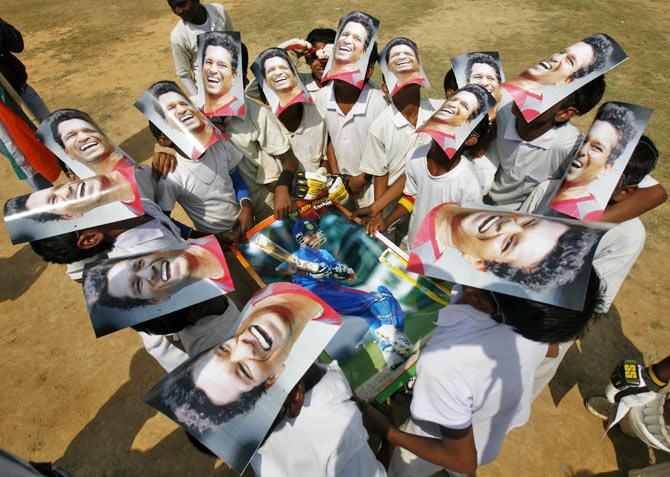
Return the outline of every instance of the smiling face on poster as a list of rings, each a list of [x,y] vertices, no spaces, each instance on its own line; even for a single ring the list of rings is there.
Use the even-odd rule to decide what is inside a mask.
[[[287,108],[295,103],[312,102],[310,94],[305,88],[294,65],[285,50],[278,48],[271,48],[262,52],[252,65],[251,69],[262,88],[263,93],[274,114],[278,116]]]
[[[379,21],[375,18],[361,12],[356,11],[348,14],[341,19],[333,51],[326,65],[321,83],[331,80],[340,80],[362,89],[364,84],[371,52],[376,40],[377,31],[379,27]]]
[[[67,183],[8,200],[4,208],[4,219],[11,239],[14,244],[41,239],[105,224],[117,222],[138,216],[144,213],[134,174],[134,165],[105,174]]]
[[[423,69],[421,62],[417,45],[410,39],[400,37],[392,40],[386,45],[382,51],[380,58],[380,64],[385,83],[391,96],[395,95],[399,90],[408,85],[413,84],[428,88],[430,85]]]
[[[135,163],[122,150],[118,148],[88,114],[74,109],[61,109],[51,113],[40,125],[37,134],[41,141],[55,154],[80,178],[86,178],[96,175],[104,174]]]
[[[84,295],[95,332],[99,336],[146,321],[234,290],[234,286],[221,248],[215,237],[210,235],[203,238],[189,241],[180,248],[161,250],[143,254],[100,261],[86,267],[83,281]]]
[[[451,59],[453,70],[458,86],[462,87],[468,84],[477,84],[482,86],[495,98],[496,102],[500,101],[502,94],[501,85],[505,80],[503,71],[498,52],[470,52]]]
[[[602,75],[628,58],[625,52],[614,39],[603,33],[597,33],[565,48],[532,66],[517,76],[502,85],[510,95],[528,123],[581,87],[597,77]]]
[[[198,92],[196,103],[208,117],[221,116],[237,116],[244,115],[246,111],[244,96],[241,45],[239,32],[220,32],[216,31],[199,34],[197,40],[198,44],[197,61],[197,76]]]
[[[182,90],[172,81],[161,81],[150,86],[136,102],[135,106],[155,125],[182,151],[192,159],[197,161],[211,145],[220,140],[224,139],[224,136],[209,120],[188,98]]]
[[[640,106],[623,103],[607,102],[600,107],[583,143],[571,163],[556,194],[548,206],[553,209],[564,214],[583,220],[592,221],[600,220],[612,194],[650,118],[652,110]]]
[[[573,309],[581,309],[595,247],[608,226],[604,224],[589,224],[567,219],[557,219],[514,212],[496,208],[466,208],[453,204],[443,204],[433,209],[421,225],[413,245],[408,270],[453,282],[508,294]]]
[[[489,111],[495,104],[495,99],[482,85],[470,84],[460,89],[443,103],[442,107],[435,112],[424,124],[417,128],[418,132],[428,135],[442,148],[449,158],[453,157],[470,134]]]
[[[153,388],[144,399],[147,403],[177,422],[235,470],[241,474],[265,436],[290,391],[338,330],[339,315],[313,293],[297,285],[286,283],[275,283],[260,290],[240,313],[237,329],[227,340],[191,359],[172,372]]]

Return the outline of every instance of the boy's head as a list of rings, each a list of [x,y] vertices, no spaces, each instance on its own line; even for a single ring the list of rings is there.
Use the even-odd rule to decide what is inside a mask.
[[[618,202],[624,199],[629,193],[638,188],[638,184],[642,181],[642,179],[653,171],[658,160],[659,152],[657,148],[651,139],[645,135],[642,135],[626,166],[616,187],[611,196],[611,201]]]
[[[324,53],[327,51],[323,49],[328,45],[333,45],[336,37],[336,31],[329,28],[317,28],[309,32],[306,39],[312,46],[313,50],[304,55],[305,61],[312,71],[312,76],[319,81],[321,80],[325,66],[329,58]]]
[[[113,240],[105,234],[104,229],[98,228],[93,228],[80,231],[75,231],[60,235],[37,240],[30,242],[33,251],[47,262],[61,264],[68,264],[94,257],[99,254],[107,251],[111,249],[113,245]]]
[[[453,69],[451,69],[444,75],[443,85],[446,99],[450,98],[458,89],[456,78]]]
[[[149,121],[149,128],[156,141],[160,146],[173,149],[174,150],[184,157],[190,157],[185,153],[170,140],[153,122]]]

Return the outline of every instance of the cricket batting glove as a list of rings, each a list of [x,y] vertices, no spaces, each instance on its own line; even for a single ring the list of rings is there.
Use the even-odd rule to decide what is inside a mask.
[[[331,55],[332,57],[332,52],[334,48],[334,44],[330,43],[325,45],[320,49],[316,50],[315,54],[319,60],[326,60],[330,58]]]
[[[283,42],[276,47],[283,49],[287,51],[293,51],[300,54],[305,53],[313,49],[312,44],[304,40],[295,38]]]
[[[618,363],[611,376],[610,380],[611,382],[606,389],[606,396],[610,403],[619,403],[629,407],[635,407],[642,406],[654,400],[659,390],[668,384],[657,377],[652,367],[646,368],[641,365],[635,360],[624,360]]]
[[[340,176],[332,175],[328,175],[328,193],[329,199],[333,201],[338,203],[343,204],[349,199],[349,195],[344,182]]]
[[[328,179],[325,168],[321,168],[314,172],[299,172],[295,174],[292,186],[292,194],[295,198],[310,201],[308,200],[313,200],[323,193],[328,188]]]

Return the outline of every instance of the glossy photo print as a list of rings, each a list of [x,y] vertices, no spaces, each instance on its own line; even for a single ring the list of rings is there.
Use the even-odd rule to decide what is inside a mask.
[[[210,121],[189,99],[183,91],[173,81],[160,81],[149,87],[135,103],[136,108],[150,121],[164,133],[185,156],[193,160],[200,158],[210,146],[226,137]]]
[[[613,68],[628,58],[627,54],[615,40],[603,33],[596,33],[555,53],[534,65],[502,85],[503,88],[512,98],[521,112],[525,120],[529,122],[584,85]]]
[[[95,332],[98,337],[166,314],[229,292],[235,289],[224,255],[216,238],[211,235],[203,238],[187,241],[179,248],[160,250],[131,256],[102,260],[86,266],[83,277],[84,296]]]
[[[196,77],[198,92],[195,103],[208,117],[225,116],[240,116],[246,113],[244,94],[240,32],[224,32],[214,31],[200,34],[197,38],[198,43]]]
[[[256,80],[261,86],[264,95],[274,114],[278,116],[290,105],[307,102],[312,102],[311,96],[304,86],[296,68],[286,51],[280,48],[270,48],[263,51],[252,65],[251,68]]]
[[[607,224],[594,223],[588,224],[574,220],[543,217],[491,207],[466,208],[453,204],[443,204],[434,208],[425,218],[412,245],[408,271],[461,284],[503,293],[576,310],[582,308],[593,256],[598,242],[608,228]]]
[[[332,80],[340,80],[362,89],[364,84],[370,56],[376,40],[377,31],[379,27],[379,21],[375,18],[361,12],[355,11],[344,16],[340,21],[338,31],[333,50],[324,71],[322,83]]]
[[[477,84],[483,86],[494,98],[497,104],[500,100],[502,95],[502,85],[505,80],[504,73],[498,52],[471,52],[452,58],[451,60],[453,71],[459,88],[469,84]]]
[[[303,205],[289,217],[279,220],[270,218],[258,224],[236,248],[241,257],[240,261],[249,265],[251,274],[262,284],[278,282],[291,282],[309,289],[344,317],[342,329],[326,349],[327,354],[338,361],[350,381],[352,387],[359,395],[371,398],[379,396],[400,376],[414,364],[421,344],[432,329],[437,310],[449,303],[450,290],[428,278],[406,272],[406,255],[381,235],[370,237],[365,232],[365,227],[351,219],[350,214],[340,206],[325,198]]]
[[[394,96],[399,90],[408,85],[415,84],[427,88],[431,87],[423,69],[418,48],[415,42],[407,38],[399,37],[392,40],[385,46],[380,55],[380,65],[382,73],[389,95]]]
[[[135,177],[135,166],[128,166],[99,175],[67,183],[8,200],[4,208],[4,219],[10,238],[14,244],[42,239],[92,227],[121,221],[138,216],[144,213]]]
[[[135,161],[128,157],[121,149],[116,146],[106,134],[88,114],[74,109],[61,109],[53,112],[43,121],[37,131],[38,138],[81,179],[104,174],[125,166],[134,165]]]
[[[231,336],[220,344],[188,360],[161,380],[144,398],[145,402],[176,422],[235,470],[238,474],[242,474],[279,412],[288,394],[318,356],[339,328],[339,315],[321,299],[303,287],[288,283],[274,283],[262,289],[253,296],[237,318],[238,324]]]
[[[638,142],[651,116],[652,110],[637,105],[615,102],[607,102],[600,107],[592,124],[580,148],[570,164],[559,189],[549,204],[550,208],[563,214],[586,221],[599,221]]]
[[[422,125],[417,128],[418,132],[429,136],[437,142],[449,158],[453,157],[470,134],[484,117],[488,115],[489,110],[495,106],[495,99],[484,87],[476,84],[471,84],[463,87],[446,100],[438,110]]]

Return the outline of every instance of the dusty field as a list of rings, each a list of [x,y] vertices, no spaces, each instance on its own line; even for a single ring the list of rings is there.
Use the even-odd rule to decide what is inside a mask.
[[[161,370],[143,350],[139,338],[129,330],[96,340],[89,324],[79,286],[64,276],[64,267],[43,264],[27,246],[12,247],[4,231],[0,235],[0,314],[3,324],[0,341],[3,352],[0,368],[5,383],[0,389],[0,446],[30,459],[54,461],[78,475],[228,475],[222,463],[195,452],[177,426],[142,404],[140,397],[161,377]],[[670,4],[661,1],[620,2],[536,1],[500,8],[501,2],[375,1],[272,2],[272,15],[266,12],[268,1],[225,1],[253,57],[262,49],[318,26],[335,26],[340,15],[357,7],[381,19],[380,44],[400,34],[418,41],[433,88],[425,95],[441,97],[441,80],[451,56],[476,49],[500,51],[508,76],[530,63],[595,31],[607,32],[622,44],[631,58],[609,76],[606,98],[642,104],[656,109],[647,132],[661,149],[661,160],[654,176],[669,188],[670,120],[666,73],[670,66]],[[615,431],[601,443],[602,425],[582,409],[581,400],[601,390],[613,365],[622,357],[660,359],[668,353],[668,268],[668,204],[642,217],[647,228],[647,244],[608,317],[598,323],[580,345],[571,350],[552,385],[536,401],[529,424],[508,436],[498,460],[480,470],[479,476],[560,476],[573,471],[579,475],[624,475],[615,472],[649,463],[647,448]],[[153,146],[143,116],[131,105],[145,87],[159,79],[175,79],[168,38],[176,19],[162,0],[140,0],[119,2],[34,0],[4,0],[0,6],[0,16],[23,31],[27,50],[21,57],[28,67],[32,84],[52,108],[73,107],[88,111],[126,151],[138,160],[148,159]],[[1,201],[28,191],[5,164],[0,167]],[[585,128],[594,113],[576,122]]]

